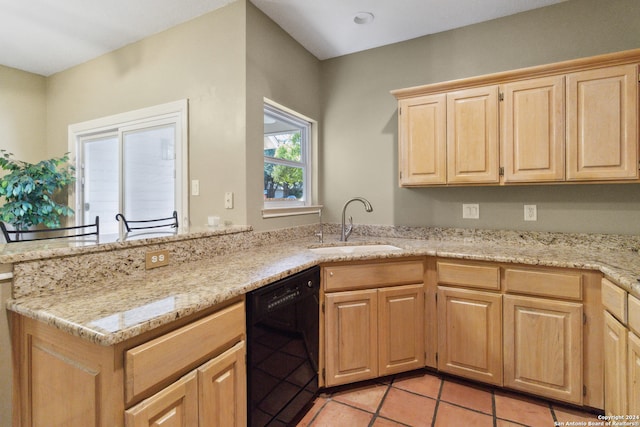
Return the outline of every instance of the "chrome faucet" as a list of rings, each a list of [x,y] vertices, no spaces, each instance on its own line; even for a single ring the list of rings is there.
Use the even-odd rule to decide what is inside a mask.
[[[341,234],[340,241],[346,242],[348,238],[352,232],[353,228],[353,221],[351,215],[349,218],[349,224],[347,227],[345,224],[345,216],[347,207],[351,202],[355,201],[359,201],[363,203],[365,207],[365,212],[372,212],[373,210],[372,206],[369,201],[364,198],[360,197],[354,197],[345,203],[342,211]]]

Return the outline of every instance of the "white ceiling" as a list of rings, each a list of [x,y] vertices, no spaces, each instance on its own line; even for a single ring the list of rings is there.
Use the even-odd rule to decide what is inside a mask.
[[[81,63],[221,7],[236,0],[0,0],[0,64],[47,76]],[[319,59],[326,59],[488,20],[561,2],[566,0],[249,0],[253,3]],[[371,24],[357,25],[352,21],[357,12],[371,12],[376,17]]]
[[[0,64],[46,76],[84,62],[228,4],[235,0],[0,0]]]
[[[322,60],[452,29],[558,3],[566,0],[250,0],[260,9],[309,51]],[[360,12],[371,12],[375,19],[369,24],[357,26],[354,22],[354,16]]]

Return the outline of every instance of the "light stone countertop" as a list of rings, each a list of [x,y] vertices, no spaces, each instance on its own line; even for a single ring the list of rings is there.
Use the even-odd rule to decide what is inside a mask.
[[[181,228],[178,232],[132,232],[125,236],[113,235],[101,236],[99,243],[90,237],[74,239],[53,239],[18,242],[9,244],[0,243],[0,263],[7,264],[37,260],[50,257],[70,256],[91,253],[102,253],[124,248],[131,248],[147,246],[159,242],[177,242],[196,239],[209,236],[221,236],[229,234],[248,232],[252,230],[252,226],[233,225],[229,226]]]
[[[46,295],[27,296],[8,300],[7,308],[17,313],[52,325],[64,331],[102,345],[113,345],[175,320],[208,308],[214,305],[305,269],[326,262],[346,261],[417,256],[438,256],[454,258],[593,270],[600,271],[630,293],[639,297],[640,257],[636,248],[614,242],[600,244],[596,241],[588,245],[574,245],[571,241],[528,243],[524,244],[517,239],[506,239],[502,236],[447,239],[404,237],[352,236],[351,244],[390,244],[403,249],[398,250],[357,254],[334,253],[316,254],[308,249],[319,245],[313,238],[300,238],[277,243],[264,244],[201,260],[177,264],[95,282]],[[324,247],[336,244],[335,236],[327,236]]]

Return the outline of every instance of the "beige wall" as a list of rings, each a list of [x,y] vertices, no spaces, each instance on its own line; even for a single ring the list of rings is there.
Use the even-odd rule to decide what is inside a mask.
[[[44,77],[0,65],[0,148],[15,154],[16,159],[34,163],[48,157],[45,134],[46,103],[45,102],[46,82]],[[9,312],[4,309],[6,301],[11,296],[11,281],[5,280],[0,280],[0,342],[0,407],[0,426],[11,426],[12,402],[12,362],[9,325]],[[0,274],[11,270],[11,266],[0,265]],[[64,154],[62,150],[58,155]]]
[[[348,208],[356,223],[436,226],[477,228],[636,234],[640,233],[640,185],[587,185],[400,189],[397,183],[397,104],[389,90],[640,47],[640,2],[633,0],[570,0],[553,6],[322,62],[324,121],[324,141],[321,149],[323,198],[329,220],[338,220],[342,203],[351,196],[362,195],[372,202],[375,212],[368,214],[358,205]],[[480,203],[480,220],[462,219],[462,203]],[[538,222],[523,222],[523,204],[537,204]]]
[[[246,0],[238,0],[223,8],[78,66],[47,78],[47,134],[49,147],[58,150],[67,149],[67,125],[87,120],[185,98],[189,99],[189,179],[200,180],[200,196],[190,196],[191,225],[205,225],[207,215],[217,215],[236,224],[251,224],[257,229],[278,228],[318,220],[310,217],[265,220],[261,217],[263,174],[262,169],[263,119],[262,109],[263,97],[272,99],[313,118],[319,118],[319,61],[305,50],[279,27]],[[224,209],[224,194],[227,190],[234,193],[234,210]]]
[[[45,123],[46,105],[45,101],[46,85],[46,79],[41,76],[0,65],[0,148],[15,154],[15,158],[34,163],[47,157],[47,151],[45,133]],[[65,154],[62,150],[59,155]]]
[[[47,136],[50,149],[64,152],[67,148],[67,125],[186,98],[189,100],[189,178],[200,180],[200,196],[190,196],[190,212],[192,225],[205,225],[207,215],[216,214],[236,224],[245,224],[246,196],[245,138],[246,82],[245,59],[246,42],[245,19],[246,1],[236,1],[218,10],[78,66],[47,78]],[[224,210],[224,194],[227,190],[235,193],[235,210]]]
[[[263,171],[263,136],[264,132],[263,113],[263,99],[267,98],[296,111],[314,120],[321,122],[320,97],[320,62],[252,4],[248,2],[247,13],[247,135],[246,143],[247,155],[247,223],[258,229],[273,229],[319,221],[317,216],[311,215],[281,218],[263,219],[261,213],[263,201],[264,178]]]

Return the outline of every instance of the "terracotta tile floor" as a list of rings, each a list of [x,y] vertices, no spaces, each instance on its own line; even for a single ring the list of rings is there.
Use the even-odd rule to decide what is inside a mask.
[[[565,424],[569,421],[580,422],[597,421],[597,415],[555,403],[506,392],[448,377],[443,377],[431,372],[419,371],[359,384],[331,389],[317,397],[313,406],[297,426],[302,427],[381,427],[404,426],[419,427],[423,426],[508,427],[515,426],[549,427]]]

